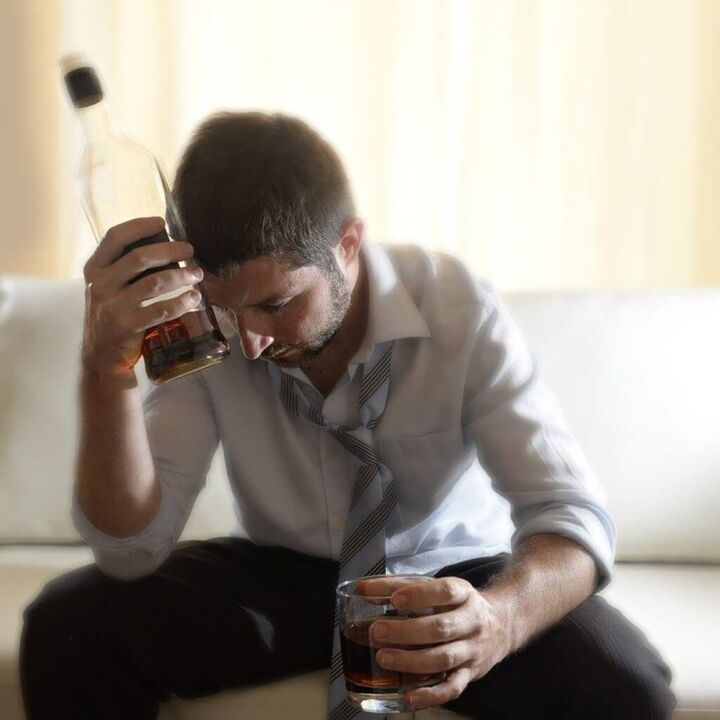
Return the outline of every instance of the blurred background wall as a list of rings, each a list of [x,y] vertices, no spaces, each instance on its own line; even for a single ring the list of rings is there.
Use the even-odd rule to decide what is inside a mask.
[[[332,142],[345,162],[370,235],[381,240],[412,242],[454,253],[502,290],[720,285],[720,82],[720,0],[147,0],[0,0],[0,272],[59,278],[78,276],[94,245],[72,181],[82,150],[82,139],[60,81],[57,60],[66,51],[84,51],[97,63],[117,126],[155,152],[170,178],[190,132],[206,115],[220,109],[276,110],[301,116]]]

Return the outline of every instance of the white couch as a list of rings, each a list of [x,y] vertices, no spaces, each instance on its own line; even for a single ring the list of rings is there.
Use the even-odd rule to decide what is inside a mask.
[[[674,670],[674,688],[679,702],[676,719],[720,717],[720,482],[720,289],[526,294],[505,298],[534,348],[545,380],[557,393],[573,428],[606,488],[619,530],[618,567],[606,595],[646,632]],[[70,523],[69,508],[77,414],[75,398],[83,304],[82,282],[0,277],[0,611],[0,719],[22,719],[16,652],[23,609],[51,577],[92,560]],[[200,701],[174,701],[162,707],[161,720],[287,719],[308,720],[325,717],[325,673],[317,673],[275,683],[272,693],[265,687],[226,692]],[[235,521],[219,455],[184,534],[185,539],[223,535]],[[423,712],[417,718],[432,720],[446,713]],[[149,385],[139,365],[143,388]]]

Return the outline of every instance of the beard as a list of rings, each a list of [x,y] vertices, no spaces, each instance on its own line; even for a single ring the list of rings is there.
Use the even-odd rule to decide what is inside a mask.
[[[306,366],[314,359],[320,355],[331,342],[344,321],[351,303],[351,294],[344,277],[336,267],[331,270],[330,279],[330,298],[327,308],[327,317],[321,328],[314,333],[311,338],[301,343],[289,344],[274,343],[263,351],[261,358],[272,362],[280,367],[293,368]]]

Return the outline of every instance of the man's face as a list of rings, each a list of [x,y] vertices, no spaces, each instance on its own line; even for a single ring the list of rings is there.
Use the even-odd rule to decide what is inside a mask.
[[[245,356],[249,359],[265,358],[282,367],[302,367],[318,355],[330,342],[343,321],[350,305],[351,293],[345,277],[337,267],[330,274],[313,265],[289,271],[285,265],[261,256],[245,263],[233,279],[223,280],[206,273],[204,287],[212,304],[219,307],[218,316],[226,314],[237,329]]]

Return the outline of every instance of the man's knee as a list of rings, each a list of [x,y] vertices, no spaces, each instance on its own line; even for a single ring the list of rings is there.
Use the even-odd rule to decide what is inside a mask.
[[[86,566],[62,575],[49,581],[31,603],[24,610],[23,642],[37,639],[56,643],[60,636],[67,635],[77,620],[83,617],[88,611],[87,603],[91,599],[93,586],[103,582],[104,578],[95,566]]]
[[[121,646],[133,624],[129,620],[133,607],[143,607],[144,593],[149,584],[117,581],[103,575],[94,565],[74,570],[50,581],[24,611],[24,623],[21,636],[19,664],[23,700],[28,718],[103,717],[148,718],[157,716],[157,704],[162,695],[158,688],[144,683],[134,663],[137,658],[126,653],[120,663],[117,648]],[[108,697],[113,699],[112,707],[107,705]],[[138,646],[138,654],[142,654],[144,649]],[[143,678],[151,675],[145,671]]]
[[[622,706],[626,714],[632,709],[631,716],[640,720],[645,718],[649,720],[670,720],[676,704],[674,695],[670,687],[670,679],[664,670],[652,663],[646,663],[632,668],[614,667],[614,681],[611,686],[615,691],[615,696],[618,706]]]
[[[602,598],[596,596],[568,615],[557,629],[565,635],[564,642],[569,651],[566,659],[575,669],[574,676],[581,690],[577,695],[607,706],[614,717],[633,718],[639,720],[670,720],[676,703],[674,695],[670,687],[671,675],[670,669],[642,632]]]

